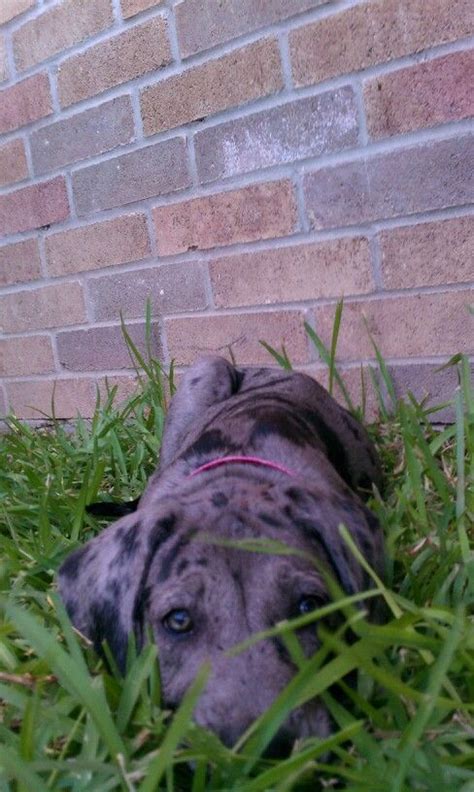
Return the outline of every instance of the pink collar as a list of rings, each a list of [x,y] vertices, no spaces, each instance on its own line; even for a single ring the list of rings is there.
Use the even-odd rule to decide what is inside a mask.
[[[284,466],[274,462],[257,457],[238,455],[230,455],[225,457],[221,457],[213,460],[202,465],[190,473],[188,477],[193,477],[202,472],[208,471],[229,463],[242,463],[263,466],[283,473],[288,476],[293,477],[294,473]]]

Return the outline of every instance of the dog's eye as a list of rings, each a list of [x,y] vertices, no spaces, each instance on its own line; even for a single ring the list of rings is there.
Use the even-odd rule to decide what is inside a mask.
[[[169,612],[164,618],[162,622],[165,628],[169,631],[175,633],[189,633],[193,628],[193,622],[189,612],[185,609],[176,609]]]
[[[299,615],[305,615],[315,610],[322,605],[321,600],[315,596],[308,595],[300,598],[299,602],[297,607]]]

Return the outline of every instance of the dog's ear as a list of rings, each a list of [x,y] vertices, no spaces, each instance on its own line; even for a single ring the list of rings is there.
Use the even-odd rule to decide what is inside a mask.
[[[83,634],[92,641],[97,651],[101,652],[102,642],[106,641],[119,668],[124,671],[129,636],[133,632],[139,636],[140,626],[136,619],[137,602],[152,560],[158,547],[171,533],[177,520],[173,511],[157,517],[138,511],[123,518],[105,530],[100,535],[69,555],[60,568],[58,577],[59,591],[73,625]]]
[[[339,531],[340,525],[344,525],[367,562],[379,575],[383,574],[384,557],[382,532],[376,517],[348,487],[342,492],[323,493],[319,498],[315,493],[303,492],[296,488],[291,488],[286,492],[295,501],[293,523],[322,548],[336,579],[347,594],[351,595],[370,587],[372,581],[354,557]]]

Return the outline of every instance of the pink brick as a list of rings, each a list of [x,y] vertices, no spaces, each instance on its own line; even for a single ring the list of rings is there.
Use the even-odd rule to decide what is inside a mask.
[[[368,123],[368,129],[371,137],[376,138],[399,134],[421,128],[463,119],[474,115],[474,50],[453,54],[376,77],[366,82],[364,86],[364,94]]]
[[[344,307],[337,356],[342,360],[357,360],[375,357],[362,317],[366,317],[368,328],[383,355],[387,358],[400,358],[416,356],[451,355],[457,352],[474,353],[474,333],[468,330],[473,327],[474,320],[467,307],[472,302],[474,294],[472,290],[380,299],[362,302],[346,303]],[[325,305],[316,308],[316,330],[329,345],[334,317],[334,306]]]
[[[408,398],[408,392],[412,393],[419,402],[423,401],[427,407],[437,406],[447,402],[452,402],[455,395],[458,382],[456,369],[452,367],[440,369],[440,363],[428,364],[411,363],[413,364],[390,366],[389,370],[395,389],[396,394],[398,398]],[[431,420],[435,422],[454,422],[454,410],[451,406],[432,414]]]
[[[53,123],[31,134],[31,145],[34,173],[40,175],[68,164],[94,156],[130,142],[134,137],[134,124],[130,96],[122,96],[61,121]]]
[[[96,398],[96,385],[93,379],[88,378],[60,379],[52,380],[26,380],[8,383],[6,388],[12,410],[21,419],[44,419],[45,415],[52,416],[52,403],[54,400],[54,416],[59,419],[73,419],[79,414],[85,417],[89,417],[93,415]]]
[[[51,339],[47,336],[38,335],[21,338],[12,338],[0,339],[0,376],[10,377],[52,372],[55,368],[52,350]]]
[[[368,241],[364,238],[356,237],[294,246],[235,255],[209,261],[209,268],[216,307],[230,307],[298,301],[370,292],[374,290]]]
[[[97,386],[100,392],[103,403],[107,399],[108,395],[113,388],[117,388],[116,394],[113,405],[118,406],[140,391],[140,384],[137,376],[123,375],[112,375],[97,378]]]
[[[0,420],[7,415],[9,411],[7,408],[7,403],[5,394],[3,389],[0,385]],[[0,424],[0,431],[2,427]]]
[[[201,182],[208,182],[258,169],[341,150],[356,145],[358,137],[357,109],[352,88],[345,87],[333,91],[329,91],[317,96],[297,100],[235,120],[211,127],[194,135],[198,173]]]
[[[86,321],[84,302],[81,285],[77,282],[71,282],[58,285],[46,286],[30,290],[23,290],[8,294],[0,297],[0,304],[1,330],[6,333],[11,333],[63,326],[80,323]]]
[[[252,100],[275,92],[283,87],[283,80],[278,45],[276,39],[265,39],[213,60],[156,83],[141,92],[141,110],[146,136],[196,120],[201,120],[212,114],[230,107],[244,104]]]
[[[176,17],[179,43],[182,55],[187,56],[229,40],[241,35],[280,21],[314,7],[324,4],[328,0],[273,0],[264,2],[252,0],[187,0],[176,5]]]
[[[39,16],[20,27],[13,35],[13,46],[16,65],[20,71],[28,68],[72,46],[81,42],[112,24],[113,18],[111,0],[63,0],[59,4],[46,10]]]
[[[112,220],[68,230],[47,236],[45,245],[48,271],[50,275],[56,276],[113,266],[139,260],[151,254],[145,214],[133,214],[119,217]]]
[[[40,257],[38,243],[36,239],[29,239],[13,244],[5,245],[0,247],[0,287],[37,279],[41,277],[41,270]]]
[[[123,18],[129,18],[143,11],[156,6],[163,2],[163,0],[121,0],[121,7]]]
[[[69,370],[82,371],[94,371],[120,369],[130,369],[134,366],[124,339],[121,327],[118,325],[106,327],[98,327],[87,330],[79,330],[60,333],[57,336],[58,354],[61,365]],[[145,324],[127,325],[127,330],[134,344],[146,358],[145,329]],[[151,344],[154,357],[161,358],[162,352],[159,325],[152,325]]]
[[[5,38],[0,35],[0,82],[1,82],[7,79],[9,75]]]
[[[0,197],[0,234],[11,234],[36,228],[40,228],[65,219],[69,214],[69,206],[64,177],[58,177],[52,180],[28,186]]]
[[[76,171],[73,175],[73,190],[78,216],[108,208],[119,206],[150,197],[170,193],[189,186],[190,180],[187,167],[186,146],[184,138],[173,138]]]
[[[9,21],[18,15],[28,10],[34,6],[37,0],[3,0],[0,4],[0,24],[3,24]]]
[[[382,258],[382,272],[384,287],[388,289],[398,289],[474,281],[474,215],[441,221],[425,223],[382,231],[379,236]]]
[[[186,311],[204,310],[208,303],[206,292],[205,274],[200,263],[186,262],[130,271],[92,279],[88,281],[89,298],[93,319],[97,321],[118,320],[121,314],[127,319],[144,318],[147,298],[151,300],[152,309],[155,316]]]
[[[304,188],[307,211],[312,226],[316,228],[327,228],[364,223],[381,218],[387,218],[470,203],[474,198],[474,155],[473,136],[458,136],[454,138],[431,142],[334,166],[324,167],[306,175],[304,181]]]
[[[84,53],[74,55],[61,64],[58,70],[58,89],[62,108],[81,100],[100,93],[112,87],[129,81],[145,73],[158,69],[171,62],[171,54],[165,18],[157,17],[86,49]]]
[[[289,37],[293,76],[297,86],[310,85],[329,78],[362,69],[470,35],[473,29],[471,0],[430,0],[428,7],[425,0],[371,0],[296,29]]]
[[[10,87],[0,91],[0,134],[14,130],[51,114],[52,110],[51,100],[48,76],[43,73],[34,75]]]
[[[297,211],[293,187],[290,181],[285,180],[271,183],[254,185],[237,190],[220,193],[179,203],[156,208],[153,213],[158,244],[159,255],[168,255],[196,249],[207,249],[219,246],[287,235],[294,231],[297,221]]]
[[[170,357],[179,365],[191,364],[198,356],[215,352],[225,355],[231,350],[238,364],[272,364],[272,359],[258,341],[263,340],[278,349],[284,344],[293,363],[303,363],[308,361],[308,345],[303,323],[305,317],[303,312],[293,311],[274,311],[276,312],[248,313],[229,315],[217,314],[199,317],[165,319],[165,328]]]
[[[27,178],[28,174],[28,169],[23,141],[19,139],[14,139],[5,144],[0,145],[0,185],[5,185],[17,182]]]

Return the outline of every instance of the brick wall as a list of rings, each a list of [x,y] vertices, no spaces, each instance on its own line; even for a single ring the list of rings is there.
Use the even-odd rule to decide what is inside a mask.
[[[435,369],[455,351],[474,352],[474,332],[466,305],[472,302],[474,155],[472,118],[474,101],[474,9],[471,0],[160,0],[0,0],[0,413],[11,407],[23,418],[38,417],[33,407],[49,412],[53,383],[58,417],[88,414],[105,377],[127,389],[133,377],[121,336],[118,313],[122,309],[136,343],[142,344],[146,296],[153,298],[155,353],[184,367],[199,353],[231,346],[238,362],[253,363],[270,360],[258,341],[285,345],[294,363],[320,377],[322,369],[302,327],[305,319],[327,340],[337,299],[344,295],[346,301],[339,355],[355,387],[359,363],[373,357],[364,329],[364,317],[391,366],[399,389],[432,390],[441,398],[454,384],[449,374],[435,375]]]

